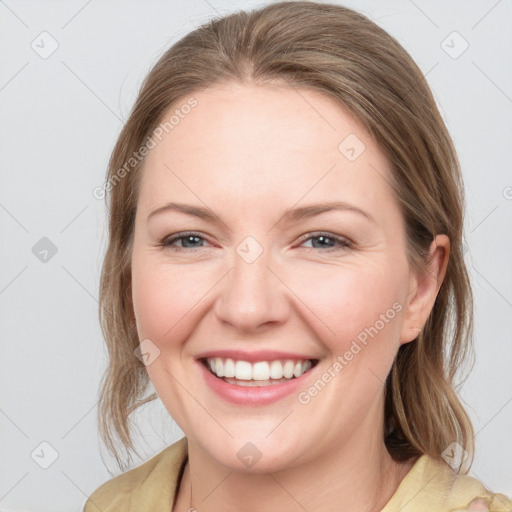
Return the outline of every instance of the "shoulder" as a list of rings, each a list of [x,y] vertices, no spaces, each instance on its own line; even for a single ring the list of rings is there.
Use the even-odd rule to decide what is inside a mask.
[[[448,494],[447,502],[454,512],[472,511],[477,512],[512,512],[512,500],[504,494],[493,492],[485,487],[481,481],[474,477],[467,475],[456,475],[453,479],[453,483],[447,488]]]
[[[443,460],[438,460],[423,454],[415,463],[411,470],[402,481],[397,490],[382,512],[394,512],[400,510],[404,512],[422,512],[426,510],[435,510],[439,512],[512,512],[512,500],[503,494],[491,492],[482,482],[473,476],[456,474]]]
[[[86,501],[83,512],[107,512],[123,510],[125,512],[132,510],[140,512],[147,510],[159,510],[170,509],[172,505],[181,470],[187,458],[187,441],[185,437],[166,448],[141,465],[117,476],[104,483],[93,492]]]

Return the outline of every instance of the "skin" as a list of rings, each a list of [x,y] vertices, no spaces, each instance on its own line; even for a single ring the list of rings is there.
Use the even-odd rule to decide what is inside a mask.
[[[314,90],[227,82],[194,94],[199,104],[150,152],[145,163],[138,202],[132,257],[132,297],[139,339],[150,339],[161,353],[146,369],[163,404],[188,437],[189,456],[173,511],[188,510],[192,485],[194,507],[200,511],[313,510],[322,512],[343,509],[358,511],[382,510],[414,462],[395,463],[383,443],[383,402],[384,382],[400,344],[414,341],[430,313],[445,272],[449,254],[449,239],[439,234],[431,245],[432,262],[424,272],[414,271],[407,260],[403,217],[388,182],[390,171],[387,160],[360,123],[335,101]],[[301,405],[295,393],[268,406],[234,405],[217,396],[202,380],[195,357],[208,349],[279,350],[308,354],[319,360],[314,381],[348,350],[353,340],[397,302],[402,308],[313,400]],[[338,199],[364,210],[373,220],[352,211],[332,211],[290,223],[279,222],[286,209]],[[150,213],[171,201],[209,208],[223,219],[219,225],[174,210],[147,217]],[[337,147],[351,133],[365,144],[365,150],[354,162],[347,159]],[[264,252],[249,264],[235,250],[247,236],[253,236]],[[236,454],[249,441],[262,453],[261,460],[247,469]],[[164,238],[187,231],[195,231],[200,237],[187,247],[183,239],[166,248],[159,245]],[[300,238],[321,231],[353,241],[349,248],[329,240]]]

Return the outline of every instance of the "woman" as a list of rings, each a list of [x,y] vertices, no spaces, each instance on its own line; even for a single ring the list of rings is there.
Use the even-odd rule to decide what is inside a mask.
[[[205,24],[171,47],[150,72],[114,149],[105,186],[109,193],[110,237],[101,280],[101,320],[111,359],[102,387],[100,410],[101,431],[107,445],[120,461],[116,440],[133,450],[129,414],[158,395],[144,397],[149,381],[186,436],[144,464],[106,482],[89,497],[84,511],[227,510],[395,511],[512,510],[512,501],[467,475],[473,454],[473,427],[454,390],[454,378],[471,348],[472,296],[462,252],[463,187],[455,150],[423,75],[403,48],[390,36],[364,16],[343,7],[305,2],[282,2],[249,13],[241,12]]]

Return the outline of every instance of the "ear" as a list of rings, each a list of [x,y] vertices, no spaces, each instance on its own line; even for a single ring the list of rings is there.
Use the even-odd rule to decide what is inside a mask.
[[[406,343],[416,339],[419,333],[418,329],[423,330],[435,302],[437,295],[445,276],[450,254],[450,240],[446,235],[440,234],[435,237],[431,244],[429,252],[429,258],[426,269],[420,272],[415,272],[411,274],[408,293],[401,331],[400,344]]]

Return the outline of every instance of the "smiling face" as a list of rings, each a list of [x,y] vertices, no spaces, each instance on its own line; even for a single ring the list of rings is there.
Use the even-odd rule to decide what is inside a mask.
[[[238,470],[263,471],[282,469],[353,446],[354,450],[370,439],[381,440],[384,382],[401,342],[413,340],[407,320],[408,303],[415,283],[407,258],[404,222],[389,184],[390,171],[386,159],[364,129],[338,103],[314,90],[226,83],[196,94],[197,106],[152,149],[145,163],[137,209],[132,260],[132,297],[138,333],[155,355],[146,369],[159,397],[190,440],[210,460]],[[252,467],[246,456],[261,457]]]

